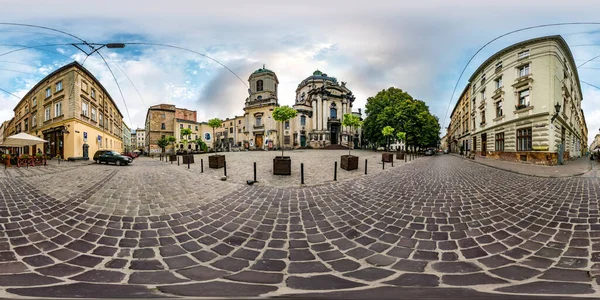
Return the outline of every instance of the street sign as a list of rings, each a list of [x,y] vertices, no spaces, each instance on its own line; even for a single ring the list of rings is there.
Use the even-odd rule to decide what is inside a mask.
[[[101,141],[102,140],[101,135],[98,135],[98,141]]]

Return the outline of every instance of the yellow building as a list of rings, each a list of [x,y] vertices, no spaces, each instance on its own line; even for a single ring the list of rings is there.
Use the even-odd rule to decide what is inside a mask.
[[[48,143],[25,148],[24,153],[36,153],[38,149],[53,157],[59,156],[65,159],[84,159],[84,145],[87,149],[87,157],[91,159],[97,150],[102,149],[121,151],[123,147],[122,138],[122,115],[114,101],[95,76],[77,62],[73,62],[58,69],[47,76],[34,86],[17,105],[14,110],[15,114],[13,126],[15,133],[26,132],[49,141]]]

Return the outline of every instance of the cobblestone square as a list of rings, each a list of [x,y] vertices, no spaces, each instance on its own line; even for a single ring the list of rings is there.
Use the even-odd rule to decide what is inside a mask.
[[[131,165],[123,167],[85,163],[52,163],[47,167],[1,170],[0,175],[0,297],[156,297],[179,296],[214,297],[326,297],[346,299],[351,291],[355,297],[406,298],[446,295],[450,297],[488,297],[492,299],[555,299],[559,296],[597,297],[600,253],[599,179],[594,177],[538,178],[503,171],[450,155],[421,157],[406,163],[398,160],[382,169],[379,152],[353,151],[360,158],[359,171],[338,170],[338,182],[333,182],[333,162],[348,151],[286,151],[292,158],[292,176],[280,177],[269,175],[276,152],[251,152],[227,153],[228,179],[221,182],[222,169],[209,170],[206,154],[196,156],[192,168],[149,158],[139,158]],[[258,183],[250,186],[244,182],[251,178],[253,161],[258,165]],[[299,165],[305,163],[307,186],[299,186]],[[205,160],[204,173],[200,173],[200,158]],[[368,160],[368,174],[364,176],[364,159]]]

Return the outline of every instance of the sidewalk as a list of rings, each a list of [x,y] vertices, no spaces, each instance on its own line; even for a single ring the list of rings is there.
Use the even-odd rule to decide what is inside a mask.
[[[591,161],[589,157],[584,157],[571,161],[565,162],[565,165],[551,166],[538,165],[515,162],[505,161],[476,157],[475,160],[468,159],[456,154],[451,154],[476,163],[519,174],[540,177],[549,177],[553,178],[562,177],[570,177],[583,175],[585,177],[594,177],[598,170],[593,174],[592,166],[599,163],[596,161]]]

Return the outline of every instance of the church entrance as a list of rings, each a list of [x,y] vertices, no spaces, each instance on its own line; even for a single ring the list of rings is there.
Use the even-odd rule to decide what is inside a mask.
[[[264,140],[263,142],[263,136],[262,134],[260,135],[256,135],[255,138],[255,148],[258,149],[262,149],[263,144]]]
[[[306,137],[305,135],[301,135],[300,138],[300,143],[301,147],[306,147]]]
[[[339,124],[335,124],[334,123],[330,124],[330,141],[332,145],[338,144],[338,140]]]

